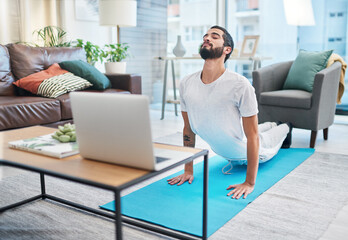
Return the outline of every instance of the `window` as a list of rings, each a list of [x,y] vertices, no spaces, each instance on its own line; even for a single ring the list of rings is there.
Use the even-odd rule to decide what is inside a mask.
[[[191,34],[192,36],[191,32],[191,28],[189,27],[185,27],[185,39],[186,41],[190,41],[191,39]]]
[[[174,1],[168,1],[168,13],[178,13],[173,17],[174,14],[168,15],[167,28],[167,57],[174,57],[173,50],[177,42],[178,36],[181,35],[182,44],[186,50],[185,57],[191,57],[197,55],[199,51],[199,47],[202,42],[203,36],[209,27],[216,24],[216,10],[217,0],[180,0]],[[200,59],[196,59],[190,60],[187,59],[183,60],[179,60],[174,62],[175,71],[176,86],[179,86],[180,79],[187,75],[202,69],[203,65],[203,61]],[[167,93],[168,98],[171,98],[173,94],[173,87],[171,79],[171,66],[169,66],[167,86],[168,95]]]
[[[232,36],[235,43],[235,49],[240,50],[245,35],[260,35],[260,40],[256,54],[260,56],[269,57],[273,59],[261,62],[263,66],[283,61],[293,60],[295,59],[299,48],[311,51],[320,51],[334,48],[334,52],[340,55],[347,63],[347,21],[348,1],[336,0],[330,0],[316,1],[312,3],[316,25],[312,26],[291,26],[286,23],[285,15],[280,13],[284,13],[283,1],[273,1],[270,5],[267,0],[225,0],[223,5],[220,0],[217,5],[217,0],[180,0],[176,1],[172,0],[169,4],[178,4],[180,11],[174,23],[172,19],[168,22],[168,41],[167,48],[168,56],[173,56],[172,51],[176,43],[177,35],[182,35],[183,44],[186,50],[185,56],[190,57],[198,52],[198,47],[202,41],[202,37],[209,27],[216,24],[217,19],[222,19],[215,14],[220,14],[224,17],[225,26]],[[200,70],[201,65],[197,64],[196,60],[177,62],[176,70],[177,74],[176,78],[180,79],[189,73]],[[236,61],[228,61],[227,67],[247,77],[251,80],[251,67],[248,62]],[[348,110],[348,87],[344,100]],[[348,74],[346,74],[346,84],[348,85]],[[206,14],[202,18],[202,13],[210,13]],[[299,45],[297,45],[297,39],[299,39]],[[325,7],[330,5],[330,9]]]
[[[192,27],[192,40],[195,41],[202,41],[202,37],[204,34],[204,26],[195,26],[197,27]]]
[[[174,57],[173,50],[177,41],[177,36],[181,35],[182,43],[186,50],[185,57],[191,57],[194,55],[198,54],[200,44],[202,43],[203,36],[209,27],[216,24],[216,0],[180,0],[176,3],[181,11],[175,20],[168,17],[167,42],[167,56]],[[201,60],[182,60],[180,61],[176,61],[175,70],[176,78],[178,81],[186,75],[202,69],[202,65]],[[171,2],[168,2],[168,8],[171,8]],[[202,13],[209,13],[204,15],[202,18]],[[172,76],[168,76],[170,80]]]

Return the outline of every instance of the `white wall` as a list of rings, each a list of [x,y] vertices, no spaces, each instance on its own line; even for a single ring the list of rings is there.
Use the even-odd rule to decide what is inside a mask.
[[[93,21],[77,20],[75,16],[75,1],[67,0],[62,0],[61,4],[62,22],[62,27],[68,34],[68,38],[73,39],[77,39],[79,38],[87,41],[87,40],[93,43],[99,45],[103,45],[112,42],[112,33],[111,29],[113,30],[116,40],[116,31],[114,28],[103,26],[99,26],[99,21]]]
[[[116,27],[112,27],[100,26],[98,21],[92,21],[82,20],[76,19],[75,8],[75,2],[80,0],[61,0],[61,21],[62,27],[67,33],[67,40],[73,40],[80,39],[84,40],[84,42],[88,41],[101,47],[108,43],[116,43]],[[99,62],[94,66],[103,73],[105,70],[104,65]]]

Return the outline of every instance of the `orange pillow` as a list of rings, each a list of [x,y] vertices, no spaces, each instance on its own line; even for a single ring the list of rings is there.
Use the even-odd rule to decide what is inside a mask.
[[[58,63],[54,63],[47,69],[30,75],[20,79],[14,82],[13,84],[30,92],[34,94],[37,94],[39,86],[44,80],[52,77],[61,75],[69,72],[65,70],[60,67]]]

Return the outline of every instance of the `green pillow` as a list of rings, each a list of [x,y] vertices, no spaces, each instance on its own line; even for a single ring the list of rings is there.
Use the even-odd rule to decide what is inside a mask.
[[[325,51],[321,52],[313,52],[302,50],[300,50],[299,54],[293,63],[290,69],[284,84],[283,89],[293,89],[304,90],[308,92],[312,92],[314,82],[314,78],[317,73],[325,68],[326,68],[328,60],[334,50]]]
[[[64,61],[60,63],[59,62],[60,67],[78,76],[87,80],[94,85],[90,88],[92,89],[99,90],[103,90],[107,88],[110,88],[111,86],[110,80],[102,73],[94,67],[87,63],[80,60],[77,60],[73,61]]]

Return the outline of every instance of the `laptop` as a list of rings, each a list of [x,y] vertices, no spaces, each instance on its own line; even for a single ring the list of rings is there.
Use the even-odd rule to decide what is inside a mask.
[[[76,133],[80,154],[84,158],[149,170],[159,170],[164,168],[184,159],[191,157],[193,153],[182,151],[171,150],[160,148],[154,148],[152,138],[149,111],[149,100],[147,96],[126,94],[95,93],[87,92],[71,92],[70,95],[73,117],[76,129]]]

